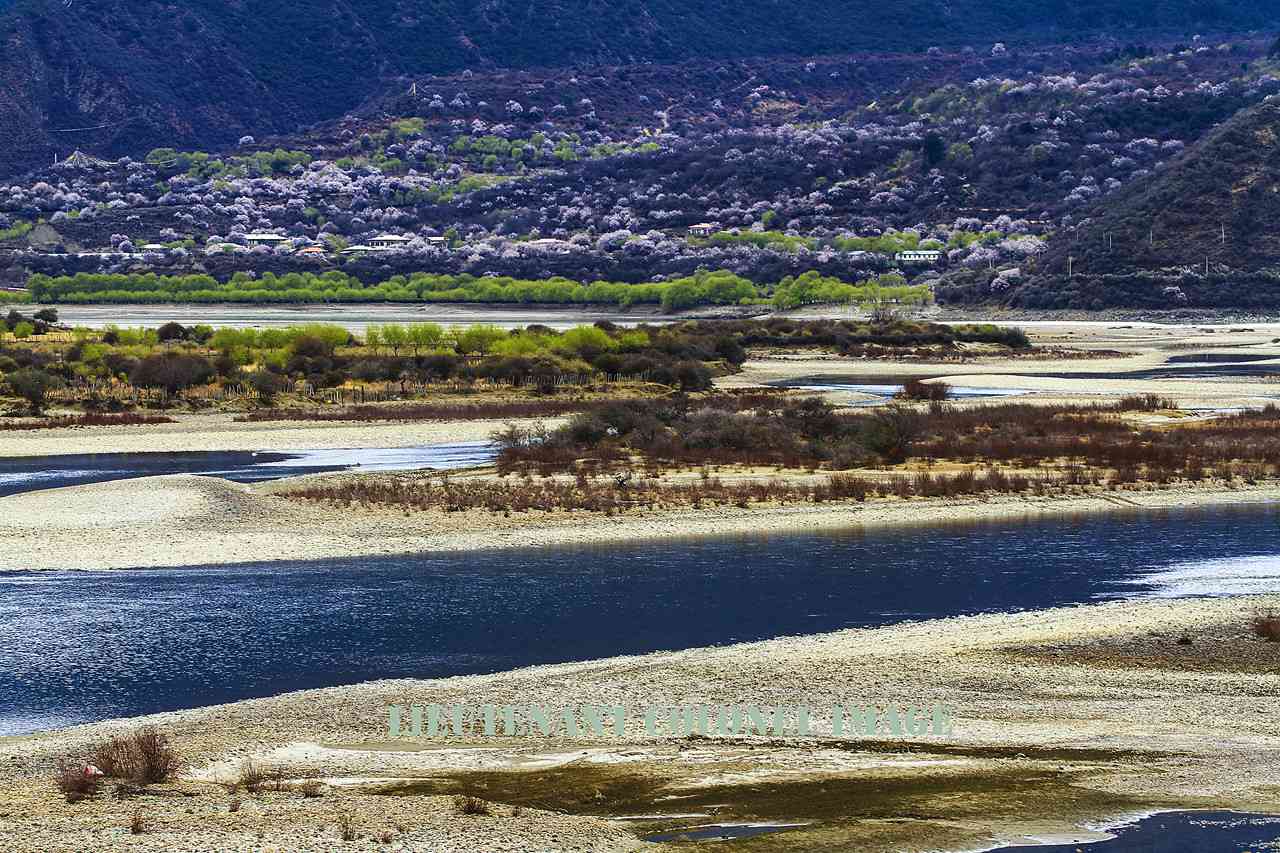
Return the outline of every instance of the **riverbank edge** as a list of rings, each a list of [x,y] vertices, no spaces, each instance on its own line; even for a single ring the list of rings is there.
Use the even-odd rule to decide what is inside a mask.
[[[1,776],[29,786],[28,768],[89,742],[140,724],[157,724],[197,749],[186,777],[209,784],[225,780],[246,756],[286,762],[292,775],[310,769],[328,776],[335,753],[347,754],[343,775],[374,781],[401,778],[406,767],[423,760],[414,776],[463,773],[466,765],[449,762],[476,747],[494,748],[511,773],[531,756],[569,758],[590,745],[562,735],[521,744],[482,738],[447,739],[417,748],[391,747],[379,733],[353,727],[390,701],[456,701],[477,691],[493,691],[547,704],[567,701],[565,690],[578,697],[610,694],[623,677],[641,691],[670,682],[679,694],[690,680],[717,673],[704,689],[731,697],[754,670],[776,673],[780,661],[793,660],[809,673],[791,688],[828,683],[811,681],[832,665],[864,666],[910,684],[968,683],[970,664],[1003,681],[994,702],[1014,714],[964,715],[972,733],[936,747],[911,741],[863,745],[874,752],[886,748],[925,774],[931,760],[949,749],[994,747],[1013,757],[971,757],[971,766],[996,774],[1005,765],[1047,766],[1035,750],[1102,750],[1125,759],[1118,764],[1088,757],[1052,760],[1072,769],[1071,782],[1147,799],[1147,807],[1036,821],[1036,833],[1028,838],[1029,817],[1015,820],[1011,815],[983,824],[986,838],[1011,843],[1079,841],[1083,823],[1103,830],[1142,815],[1182,809],[1235,809],[1276,813],[1255,791],[1275,769],[1276,749],[1256,725],[1228,741],[1214,741],[1186,726],[1155,726],[1158,738],[1140,732],[1106,733],[1091,725],[1077,731],[1078,707],[1022,720],[1031,709],[1003,665],[1002,653],[1063,639],[1135,636],[1154,630],[1173,636],[1198,625],[1237,621],[1249,612],[1275,604],[1280,595],[1085,603],[1032,611],[961,616],[736,644],[534,666],[490,674],[434,679],[397,679],[311,690],[0,738]],[[602,750],[641,764],[660,743],[638,731]],[[1196,770],[1195,794],[1153,794],[1169,768],[1183,764]],[[1257,746],[1263,774],[1243,790],[1232,760]],[[1210,700],[1217,693],[1175,671],[1156,676],[1192,699]],[[1037,666],[1084,683],[1089,669],[1042,662]],[[902,673],[902,655],[909,650],[934,662]],[[750,739],[701,742],[702,749],[731,749],[750,743]],[[762,745],[807,755],[801,744],[765,740]],[[1006,723],[1032,723],[1033,727],[979,723],[983,716]],[[366,797],[381,809],[389,798]],[[275,832],[288,828],[271,822],[262,828]],[[911,695],[919,690],[897,690],[890,695]],[[340,720],[330,718],[324,708],[335,709]],[[1012,756],[1024,744],[1030,754]]]
[[[589,515],[571,520],[559,512],[510,530],[476,531],[453,533],[430,550],[453,551],[547,548],[581,545],[619,545],[649,541],[751,536],[783,536],[891,528],[934,527],[1015,521],[1037,521],[1063,517],[1238,507],[1280,505],[1280,482],[1263,486],[1206,490],[1186,487],[1138,492],[1100,492],[1092,495],[1031,497],[1023,495],[996,495],[965,499],[888,499],[815,505],[756,506],[744,508],[726,506],[647,512],[623,516]],[[254,487],[260,493],[285,496],[292,485],[289,481],[275,481]],[[371,509],[351,507],[345,509],[371,518],[403,514],[396,508]],[[503,518],[484,511],[475,511],[475,515]],[[419,513],[431,517],[445,513]],[[349,553],[334,556],[359,556]]]
[[[285,480],[251,486],[195,475],[166,475],[31,492],[0,499],[7,518],[0,531],[8,546],[0,556],[0,572],[43,570],[113,570],[216,565],[240,565],[366,557],[403,557],[418,554],[614,545],[701,538],[809,535],[843,531],[1035,521],[1067,517],[1271,505],[1280,503],[1280,482],[1224,489],[1221,485],[1142,491],[1104,491],[1072,496],[997,495],[949,499],[885,499],[854,503],[738,507],[720,506],[607,516],[557,512],[538,516],[504,515],[482,510],[455,513],[337,505],[284,496],[299,480]],[[341,473],[304,478],[310,482],[354,475]],[[73,514],[52,511],[69,501],[77,508]]]

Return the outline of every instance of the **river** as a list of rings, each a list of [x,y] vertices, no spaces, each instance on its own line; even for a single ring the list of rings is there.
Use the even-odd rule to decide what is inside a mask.
[[[0,577],[0,735],[381,678],[432,677],[500,671],[522,666],[729,643],[982,612],[1023,610],[1122,597],[1234,594],[1280,590],[1280,506],[1264,505],[1081,517],[1026,523],[1004,522],[823,534],[652,541],[642,544],[105,572],[14,572]]]

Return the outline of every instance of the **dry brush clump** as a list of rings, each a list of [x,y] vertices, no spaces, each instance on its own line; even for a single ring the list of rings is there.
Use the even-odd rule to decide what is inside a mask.
[[[81,415],[52,417],[38,420],[27,420],[0,423],[0,431],[24,431],[72,427],[143,425],[174,423],[173,419],[169,417],[126,412],[117,414],[90,413]]]
[[[1208,468],[1214,476],[1235,477],[1234,465],[1251,465],[1253,474],[1272,472],[1280,463],[1280,431],[1265,410],[1247,417],[1165,428],[1138,425],[1122,417],[1126,412],[1167,408],[1171,402],[1154,396],[1128,398],[1114,404],[1044,406],[1016,403],[957,408],[932,400],[927,410],[901,405],[863,411],[838,410],[819,400],[777,396],[734,406],[716,398],[698,399],[681,396],[668,399],[606,404],[573,417],[568,424],[552,431],[511,429],[494,436],[500,450],[498,466],[502,472],[536,471],[544,475],[581,468],[583,459],[600,466],[627,464],[636,456],[658,465],[764,465],[798,469],[847,470],[871,465],[898,464],[911,458],[966,463],[1014,464],[1024,468],[1075,463],[1101,470],[1133,469],[1141,475],[1166,482],[1177,476],[1200,479]]]
[[[270,773],[251,758],[246,758],[241,764],[237,780],[237,785],[252,794],[256,794],[261,791],[270,779]]]
[[[1076,486],[1099,484],[1098,478],[1076,470],[1030,476],[990,469],[981,472],[963,471],[956,474],[895,474],[879,475],[835,474],[805,482],[788,481],[777,477],[728,484],[709,476],[690,483],[670,483],[621,475],[610,478],[479,480],[411,480],[347,481],[337,485],[318,484],[289,492],[292,497],[350,506],[376,506],[423,511],[463,512],[477,510],[506,515],[513,513],[580,511],[614,515],[632,511],[762,505],[817,504],[883,498],[955,497],[993,493],[1054,493]]]
[[[493,815],[491,805],[486,801],[477,797],[466,795],[456,795],[453,800],[455,813],[467,815]]]
[[[939,381],[925,382],[919,379],[912,378],[905,381],[902,390],[898,396],[903,399],[917,401],[944,401],[948,399],[951,393],[951,386],[947,383]]]
[[[181,766],[181,760],[169,736],[154,727],[148,726],[124,735],[115,736],[95,746],[91,752],[90,762],[105,775],[112,778],[129,780],[141,784],[158,783],[168,781],[176,775]]]
[[[91,798],[97,794],[100,787],[100,774],[92,767],[83,762],[60,758],[57,765],[56,786],[68,803],[74,803]]]
[[[1269,642],[1280,642],[1280,615],[1271,613],[1255,616],[1251,622],[1251,628],[1254,634],[1260,638]]]
[[[555,430],[511,426],[497,433],[499,480],[401,479],[349,480],[336,484],[317,483],[291,492],[298,497],[350,505],[380,505],[423,510],[513,512],[576,510],[613,514],[630,510],[842,500],[882,497],[953,497],[986,493],[1045,494],[1101,485],[1116,488],[1146,484],[1196,483],[1207,480],[1258,482],[1280,471],[1280,413],[1264,411],[1213,422],[1155,428],[1125,420],[1123,413],[1167,407],[1162,397],[1139,397],[1108,405],[1046,406],[1011,404],[960,408],[933,401],[926,410],[897,405],[870,412],[839,411],[818,400],[766,395],[759,398],[695,400],[685,396],[599,405]],[[803,482],[774,479],[725,484],[707,475],[695,483],[663,482],[658,476],[666,470],[722,465],[773,466],[783,469],[832,472],[828,479]],[[894,467],[910,460],[963,466],[949,473],[904,473]],[[885,472],[843,476],[836,472],[879,468]],[[637,467],[647,476],[634,478]]]

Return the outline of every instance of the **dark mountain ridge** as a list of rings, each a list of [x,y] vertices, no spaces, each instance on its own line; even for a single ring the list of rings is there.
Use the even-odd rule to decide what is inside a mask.
[[[1126,39],[1162,33],[1245,30],[1272,24],[1280,2],[1233,4],[1218,0],[1092,0],[1088,2],[903,0],[890,6],[869,0],[729,3],[725,0],[496,0],[483,4],[467,0],[194,0],[178,6],[146,0],[0,0],[0,175],[21,171],[78,148],[105,156],[162,144],[201,148],[227,144],[243,134],[278,133],[341,115],[371,96],[386,91],[395,79],[476,69],[547,67],[777,55],[807,55],[861,51],[920,51],[929,46],[974,46],[985,52],[997,41],[1020,43],[1067,41],[1104,34]]]

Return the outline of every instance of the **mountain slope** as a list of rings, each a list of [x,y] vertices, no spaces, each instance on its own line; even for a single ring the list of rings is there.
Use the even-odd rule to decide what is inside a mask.
[[[888,7],[878,0],[745,0],[488,0],[190,0],[182,5],[116,0],[0,0],[0,174],[37,164],[78,147],[106,155],[157,144],[204,148],[234,140],[239,134],[277,132],[342,114],[398,76],[455,72],[468,67],[516,68],[753,55],[919,50],[929,46],[1065,40],[1105,33],[1128,39],[1150,34],[1266,27],[1274,20],[1280,1],[1240,4],[1216,0],[1096,0],[1067,4],[1043,0],[899,0]]]
[[[1238,113],[1151,177],[1096,202],[1079,228],[1059,230],[1036,265],[1036,278],[1009,295],[1012,303],[1031,307],[1101,307],[1094,304],[1159,306],[1241,304],[1273,307],[1280,302],[1280,285],[1274,274],[1280,267],[1280,102],[1272,100]]]

